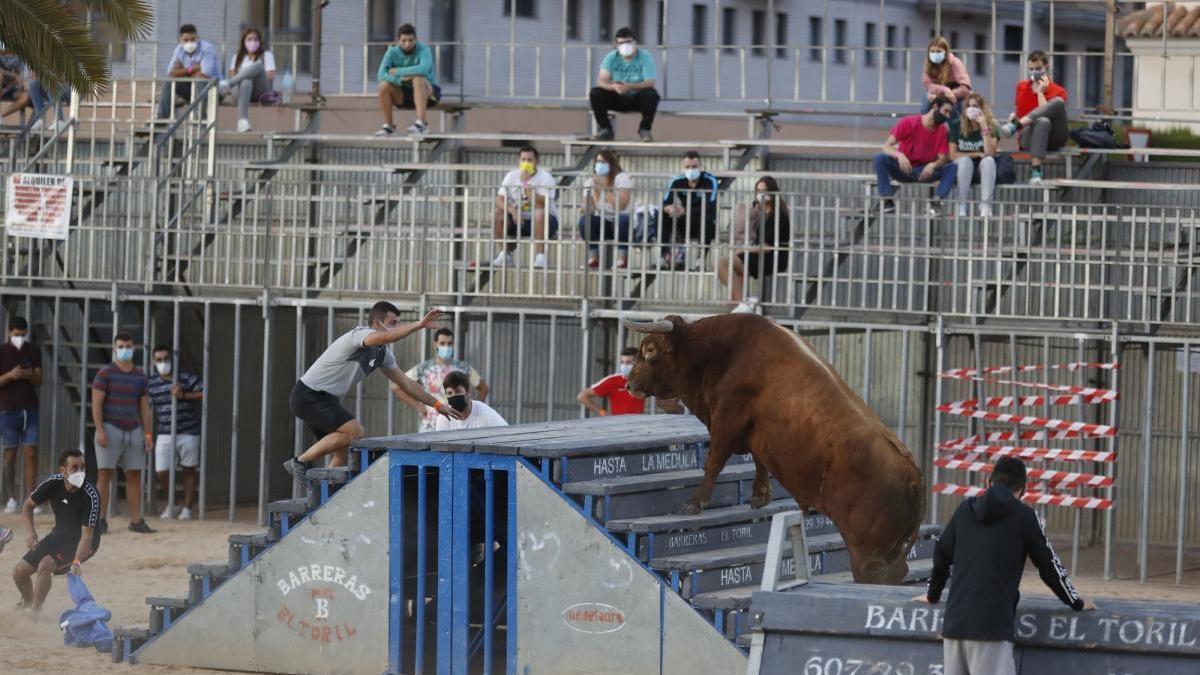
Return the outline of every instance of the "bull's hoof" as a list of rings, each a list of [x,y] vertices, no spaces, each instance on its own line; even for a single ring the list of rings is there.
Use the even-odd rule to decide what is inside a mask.
[[[704,504],[695,501],[688,501],[680,510],[680,515],[698,515],[703,509]]]
[[[751,507],[755,509],[763,508],[771,502],[772,495],[771,488],[768,486],[765,490],[759,491],[755,491],[751,498],[750,503]]]

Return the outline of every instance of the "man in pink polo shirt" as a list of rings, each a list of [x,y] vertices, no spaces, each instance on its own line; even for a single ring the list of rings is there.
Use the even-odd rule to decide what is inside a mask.
[[[929,205],[930,217],[941,216],[940,202],[949,196],[955,185],[956,177],[954,166],[948,163],[949,150],[947,121],[953,110],[953,100],[940,96],[933,100],[931,108],[924,114],[904,117],[893,127],[881,152],[874,159],[879,194],[882,198],[882,212],[887,213],[895,210],[893,180],[904,182],[937,182],[936,200]]]

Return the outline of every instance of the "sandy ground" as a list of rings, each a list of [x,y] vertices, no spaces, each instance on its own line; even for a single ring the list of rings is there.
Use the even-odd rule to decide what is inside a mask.
[[[96,557],[84,566],[85,579],[99,603],[113,612],[113,625],[144,624],[148,621],[148,608],[144,603],[145,596],[180,596],[187,591],[186,567],[189,563],[225,560],[228,534],[262,531],[255,523],[253,509],[239,509],[237,523],[227,522],[227,510],[211,510],[209,520],[188,522],[147,520],[159,533],[152,535],[136,535],[125,530],[129,520],[117,516]],[[214,673],[207,670],[113,664],[109,655],[63,647],[56,616],[70,605],[62,578],[56,578],[42,617],[37,623],[15,608],[19,597],[8,575],[24,551],[24,529],[17,516],[0,516],[0,525],[16,529],[14,538],[0,556],[0,674],[31,673]],[[1103,550],[1084,550],[1076,586],[1101,604],[1106,597],[1159,599],[1200,604],[1200,553],[1188,557],[1184,586],[1174,585],[1174,552],[1152,549],[1151,581],[1145,585],[1137,582],[1136,555],[1132,548],[1121,548],[1114,554],[1116,580],[1102,581]],[[1021,588],[1026,595],[1049,595],[1035,572],[1027,572]],[[39,534],[47,534],[52,526],[52,515],[38,517]],[[1069,566],[1069,543],[1057,543],[1057,548]]]

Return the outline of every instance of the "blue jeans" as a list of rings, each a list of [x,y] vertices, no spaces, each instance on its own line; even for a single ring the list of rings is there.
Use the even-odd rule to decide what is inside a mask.
[[[879,194],[884,197],[890,197],[895,192],[891,183],[892,179],[902,182],[921,182],[920,175],[925,165],[913,164],[911,173],[905,174],[900,167],[897,159],[885,153],[878,153],[873,160],[876,173]],[[930,180],[938,183],[936,190],[937,198],[944,199],[949,196],[955,185],[957,174],[956,166],[950,162],[935,169]]]
[[[579,230],[582,238],[589,243],[588,249],[590,254],[595,255],[599,250],[599,244],[604,244],[618,242],[625,244],[630,241],[630,217],[628,213],[621,213],[615,221],[606,219],[597,214],[581,216],[579,222]],[[619,245],[618,250],[623,255],[627,253],[628,245]]]
[[[0,447],[7,449],[23,446],[36,447],[39,443],[39,412],[37,408],[22,410],[0,411]]]
[[[45,109],[51,105],[55,105],[58,119],[62,121],[65,117],[63,105],[57,105],[51,96],[51,92],[46,89],[39,80],[31,80],[29,84],[29,92],[35,119],[42,119]],[[59,103],[69,106],[69,90],[63,86],[59,86]]]

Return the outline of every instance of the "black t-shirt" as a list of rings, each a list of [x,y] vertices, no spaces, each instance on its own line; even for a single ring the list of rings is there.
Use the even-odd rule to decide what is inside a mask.
[[[0,387],[0,411],[16,411],[39,408],[36,389],[28,379],[19,379]],[[28,342],[19,350],[6,340],[0,347],[0,374],[6,373],[19,366],[30,369],[42,367],[41,351]]]
[[[49,502],[56,520],[52,534],[77,541],[81,535],[81,530],[84,526],[96,528],[100,517],[100,498],[98,490],[90,483],[85,481],[78,491],[69,492],[62,473],[54,473],[47,478],[31,493],[31,498],[35,504],[43,504]]]

